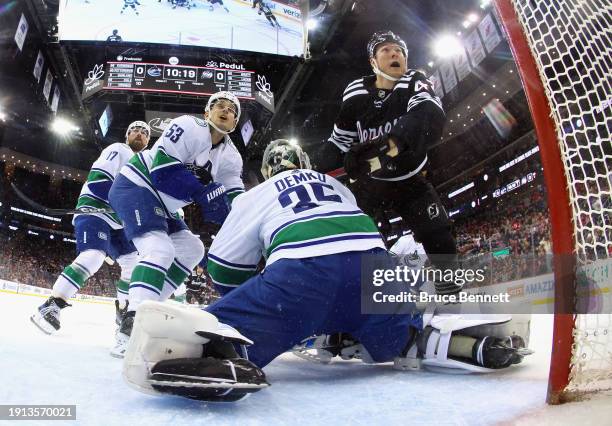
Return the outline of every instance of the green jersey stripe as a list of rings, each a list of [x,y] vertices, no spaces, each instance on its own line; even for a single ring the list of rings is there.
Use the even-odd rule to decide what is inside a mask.
[[[143,176],[146,177],[149,182],[150,182],[150,178],[149,171],[146,165],[141,159],[139,155],[136,155],[130,159],[129,163],[142,173]]]
[[[91,183],[95,182],[109,180],[107,181],[112,181],[112,179],[106,174],[96,170],[91,170],[87,178],[87,183]]]
[[[331,217],[316,218],[308,221],[294,223],[286,227],[277,233],[267,249],[267,258],[277,248],[282,244],[299,242],[309,240],[343,234],[354,233],[379,233],[377,227],[369,216],[364,214],[351,216]]]
[[[241,284],[255,274],[256,270],[244,270],[236,269],[220,264],[209,258],[207,268],[209,274],[214,281],[222,284],[233,285]]]
[[[157,152],[154,158],[152,163],[151,170],[153,170],[159,167],[162,167],[174,164],[181,164],[181,162],[174,158],[168,155],[160,149]]]

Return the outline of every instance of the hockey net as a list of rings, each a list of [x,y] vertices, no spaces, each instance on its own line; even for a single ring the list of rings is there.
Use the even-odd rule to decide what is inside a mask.
[[[609,270],[612,250],[612,210],[611,195],[612,155],[610,132],[612,125],[612,4],[607,0],[496,0],[496,8],[504,27],[524,85],[538,136],[549,196],[554,258],[572,253],[576,263],[571,265],[555,263],[555,319],[548,399],[551,403],[565,402],[585,392],[612,388],[612,316],[609,303],[600,314],[574,314],[566,308],[576,303],[580,289],[580,275],[599,267]],[[611,294],[610,274],[600,292]]]

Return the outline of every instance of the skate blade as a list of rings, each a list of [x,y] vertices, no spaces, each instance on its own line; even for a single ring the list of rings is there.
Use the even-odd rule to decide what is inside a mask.
[[[330,354],[323,354],[319,352],[315,353],[312,353],[307,350],[302,349],[298,350],[295,349],[290,352],[297,357],[308,361],[322,364],[326,365],[331,363],[333,356]]]
[[[34,314],[30,316],[30,318],[31,322],[40,330],[44,333],[48,335],[52,335],[56,330],[51,326],[49,324],[50,329],[45,329],[45,327],[39,322],[41,321],[45,321],[41,319],[37,320],[36,314]]]
[[[127,346],[129,341],[129,337],[127,337],[124,335],[117,330],[116,333],[116,339],[117,339],[119,335],[123,335],[118,338],[120,339],[123,337],[125,339],[125,342],[116,342],[115,346],[109,351],[110,355],[115,358],[122,359],[125,357],[125,354],[127,350]]]
[[[113,350],[112,349],[109,353],[113,358],[122,359],[125,357],[125,351],[121,352],[116,352]]]

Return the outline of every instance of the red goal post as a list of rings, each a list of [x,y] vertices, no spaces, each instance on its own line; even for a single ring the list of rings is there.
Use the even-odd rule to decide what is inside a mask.
[[[612,14],[608,0],[494,0],[495,6],[520,74],[536,131],[548,194],[554,261],[555,293],[555,312],[548,394],[547,401],[554,404],[569,400],[581,393],[607,387],[599,382],[612,379],[612,337],[595,340],[603,349],[589,347],[588,339],[594,339],[593,334],[612,335],[611,314],[573,315],[577,294],[576,268],[594,261],[607,261],[611,244],[610,206],[602,202],[597,212],[592,211],[590,200],[602,200],[610,190],[609,178],[612,156],[603,144],[610,144],[611,113],[609,109],[612,69],[609,51]],[[602,220],[590,221],[593,213],[601,214]],[[581,331],[579,327],[590,328],[595,323],[595,332]]]

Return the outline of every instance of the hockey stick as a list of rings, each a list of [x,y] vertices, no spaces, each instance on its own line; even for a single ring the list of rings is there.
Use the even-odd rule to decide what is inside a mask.
[[[36,210],[44,213],[51,216],[59,216],[79,214],[111,213],[115,213],[112,209],[106,208],[98,208],[84,207],[77,209],[54,209],[46,207],[38,203],[27,196],[19,190],[15,184],[11,182],[11,186],[13,190],[21,200],[28,204],[31,207]]]

